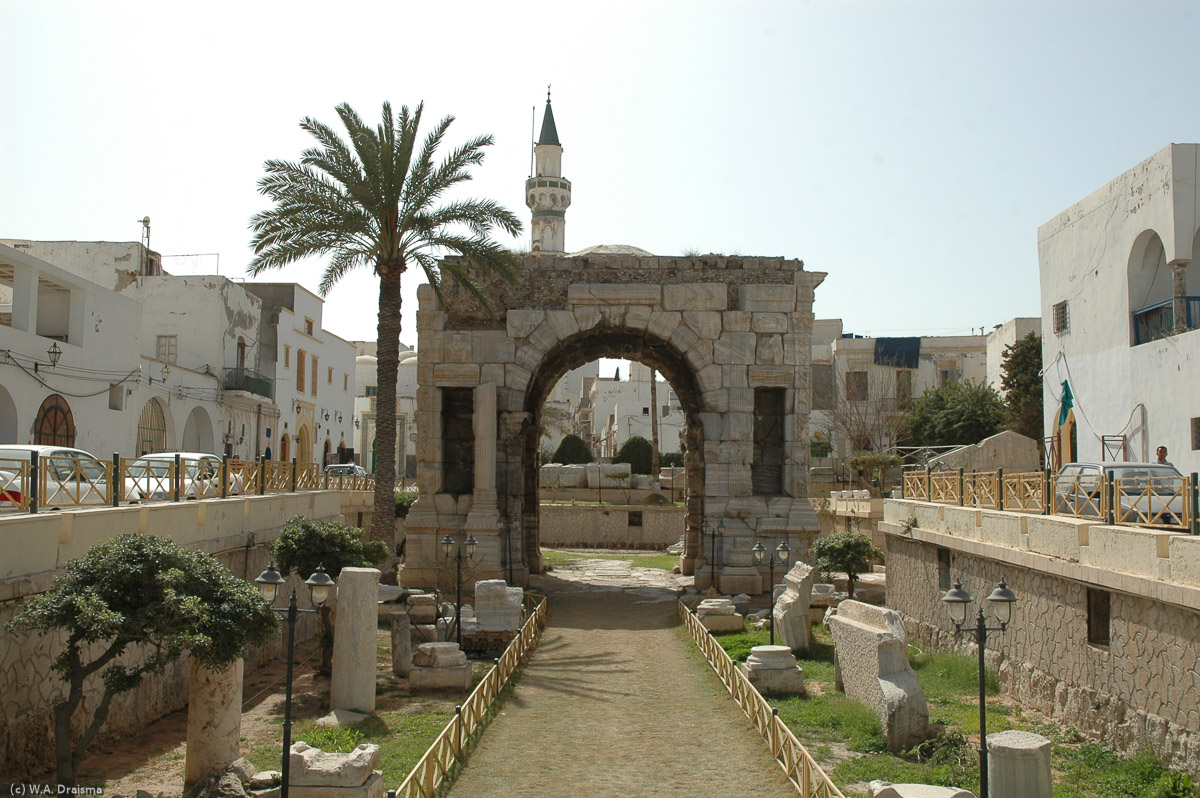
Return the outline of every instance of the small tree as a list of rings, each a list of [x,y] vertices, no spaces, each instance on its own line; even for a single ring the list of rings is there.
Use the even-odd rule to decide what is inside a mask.
[[[653,460],[653,448],[650,442],[640,436],[631,436],[622,446],[613,458],[612,463],[629,463],[633,474],[650,474]]]
[[[276,618],[253,585],[235,576],[212,556],[182,546],[167,538],[128,534],[98,544],[84,556],[68,562],[63,573],[55,577],[53,590],[30,599],[8,625],[10,630],[31,630],[41,635],[60,630],[67,634],[64,650],[56,657],[53,668],[69,685],[66,697],[54,705],[56,778],[60,786],[75,787],[77,770],[84,754],[106,720],[113,697],[137,687],[147,674],[159,674],[185,653],[209,668],[221,669],[242,656],[248,647],[265,642],[277,628]],[[85,730],[72,745],[71,721],[83,702],[85,680],[99,673],[104,689]],[[116,660],[139,643],[125,663]]]
[[[967,382],[962,384],[948,382],[938,389],[926,392],[914,404],[903,420],[903,439],[906,446],[945,446],[974,444],[1000,431],[1004,416],[1003,403],[996,391],[989,386]]]
[[[1004,391],[1005,427],[1041,442],[1043,431],[1043,397],[1041,336],[1031,333],[1004,349],[1002,364],[1002,386]]]
[[[864,476],[870,481],[872,488],[882,490],[882,481],[888,470],[899,467],[902,463],[902,458],[895,454],[876,454],[872,455],[858,455],[850,459],[849,464],[852,469],[864,472]]]
[[[870,567],[872,560],[883,558],[883,552],[873,545],[867,536],[847,531],[842,531],[829,536],[820,538],[814,542],[812,549],[818,571],[826,575],[844,571],[848,578],[847,594],[853,599],[854,591],[854,583],[860,574],[866,572]]]
[[[568,434],[561,441],[553,457],[553,462],[561,464],[585,464],[593,461],[593,457],[587,445],[580,436],[573,434]]]
[[[302,579],[307,579],[320,565],[324,566],[328,575],[336,580],[344,567],[368,567],[384,561],[391,553],[383,542],[375,541],[364,541],[364,530],[353,527],[345,527],[338,523],[317,521],[296,515],[284,525],[271,550],[279,573],[286,575],[294,570]],[[333,633],[330,608],[327,604],[321,608],[322,634],[322,673],[331,672]]]

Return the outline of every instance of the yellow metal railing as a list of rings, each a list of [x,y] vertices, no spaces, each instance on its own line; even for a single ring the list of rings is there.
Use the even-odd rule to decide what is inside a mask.
[[[833,783],[782,720],[690,610],[680,601],[678,609],[694,640],[734,699],[748,716],[758,732],[769,745],[771,752],[789,780],[803,798],[844,798],[843,794]]]
[[[996,508],[1000,507],[1000,490],[1001,486],[999,472],[971,472],[963,475],[963,503],[968,506],[977,507]]]
[[[29,481],[30,463],[26,460],[0,458],[0,512],[7,511],[27,511],[29,507],[29,497],[27,488]]]
[[[547,603],[543,598],[494,666],[472,692],[430,747],[409,773],[395,793],[396,798],[433,798],[457,764],[463,751],[486,718],[488,711],[510,678],[536,646],[545,625]]]
[[[1041,513],[1045,507],[1046,476],[1044,472],[1025,472],[1023,473],[1004,473],[1002,480],[1002,494],[1004,501],[1004,509],[1018,511]]]
[[[942,471],[933,473],[929,476],[930,486],[930,501],[937,503],[958,504],[961,486],[958,472]]]
[[[1188,497],[1188,481],[1186,477],[1141,477],[1114,480],[1112,504],[1115,522],[1119,524],[1156,526],[1188,529],[1191,525],[1191,509]]]
[[[928,484],[925,471],[908,471],[904,473],[903,490],[903,496],[908,499],[920,501],[928,501]]]

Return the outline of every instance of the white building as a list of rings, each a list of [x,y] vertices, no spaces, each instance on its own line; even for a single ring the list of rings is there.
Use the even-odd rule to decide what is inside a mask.
[[[1002,385],[1003,373],[1002,367],[1006,348],[1014,345],[1018,341],[1031,334],[1041,336],[1041,318],[1017,317],[1003,324],[997,325],[986,335],[986,382],[1003,396],[1005,392]]]
[[[260,300],[262,308],[258,329],[259,360],[263,370],[274,377],[275,401],[281,413],[280,421],[267,442],[274,458],[326,464],[351,459],[354,442],[355,350],[353,344],[322,328],[324,300],[295,283],[249,283],[244,284],[245,290]]]
[[[812,410],[809,423],[815,440],[814,457],[829,447],[829,455],[839,462],[861,452],[882,453],[897,444],[897,422],[910,404],[928,390],[950,382],[984,383],[988,376],[986,340],[983,335],[906,337],[900,338],[853,336],[844,333],[840,318],[814,321],[812,344]]]
[[[355,369],[356,379],[354,419],[358,462],[370,472],[374,471],[376,455],[377,341],[358,341],[353,343],[357,353]],[[415,476],[415,443],[417,439],[416,422],[417,354],[411,347],[400,341],[399,361],[397,372],[396,444],[395,459],[398,478]]]
[[[655,414],[658,420],[660,453],[680,452],[680,433],[684,420],[681,404],[668,383],[659,379],[655,386],[657,408],[652,407],[650,392],[651,369],[643,364],[632,362],[628,381],[601,376],[591,381],[589,398],[592,410],[591,448],[595,456],[612,457],[632,436],[639,436],[652,441],[651,414]]]
[[[1169,447],[1169,460],[1185,473],[1200,470],[1200,331],[1200,265],[1194,261],[1200,247],[1200,205],[1197,176],[1200,165],[1200,144],[1171,144],[1038,228],[1043,347],[1045,432],[1055,438],[1061,460],[1101,460],[1106,438],[1112,451],[1124,445],[1123,458],[1147,461],[1160,444]],[[1070,401],[1064,409],[1064,384],[1070,388]]]

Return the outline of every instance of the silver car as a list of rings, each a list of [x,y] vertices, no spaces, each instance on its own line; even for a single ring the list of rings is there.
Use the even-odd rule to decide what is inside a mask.
[[[1179,527],[1185,524],[1186,478],[1172,466],[1161,463],[1119,462],[1075,462],[1064,465],[1055,478],[1054,511],[1085,517],[1103,518],[1106,514],[1103,498],[1104,485],[1111,476],[1115,493],[1113,508],[1116,523]]]
[[[37,453],[43,478],[39,481],[40,493],[38,506],[54,508],[87,505],[105,505],[109,496],[107,463],[82,450],[64,446],[5,444],[0,446],[0,507],[19,505],[28,497],[28,487],[20,469],[22,463],[29,463],[33,453]]]

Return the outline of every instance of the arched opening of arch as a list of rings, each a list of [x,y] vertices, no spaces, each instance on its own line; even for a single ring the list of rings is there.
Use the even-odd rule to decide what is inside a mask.
[[[1166,258],[1162,238],[1153,230],[1145,230],[1135,240],[1130,252],[1127,275],[1129,298],[1129,310],[1131,314],[1130,345],[1136,345],[1158,339],[1170,334],[1173,329],[1172,274]]]
[[[214,429],[212,419],[205,409],[201,407],[195,407],[189,414],[185,423],[181,444],[181,449],[185,451],[207,453],[214,451]]]
[[[137,437],[137,451],[139,455],[150,453],[158,453],[168,451],[168,435],[166,415],[161,404],[157,398],[151,398],[144,406],[139,417]]]
[[[700,416],[703,405],[697,378],[683,353],[667,342],[642,330],[631,330],[602,326],[578,333],[561,341],[548,352],[530,380],[522,402],[527,421],[519,436],[509,442],[503,456],[511,463],[519,463],[520,491],[502,491],[509,502],[515,502],[520,506],[503,508],[510,519],[520,518],[520,549],[502,552],[502,558],[514,557],[517,567],[536,573],[542,571],[540,515],[540,443],[546,401],[563,376],[574,369],[602,358],[625,359],[646,366],[664,376],[663,396],[656,399],[656,407],[647,407],[648,412],[659,413],[668,386],[674,391],[683,414],[682,441],[684,452],[686,513],[681,533],[695,545],[699,542],[704,486],[703,431]],[[611,453],[634,429],[615,430],[607,442],[601,427],[608,419],[596,419],[592,421],[593,454]],[[685,556],[684,569],[690,573],[695,558]]]
[[[299,429],[299,439],[296,447],[295,458],[302,462],[311,462],[313,459],[313,447],[311,431],[307,425],[302,425]]]
[[[0,442],[11,443],[18,442],[17,436],[18,424],[16,407],[13,399],[6,389],[0,386]]]
[[[74,447],[76,430],[71,409],[66,400],[60,395],[52,394],[44,400],[37,413],[34,423],[34,444]]]

